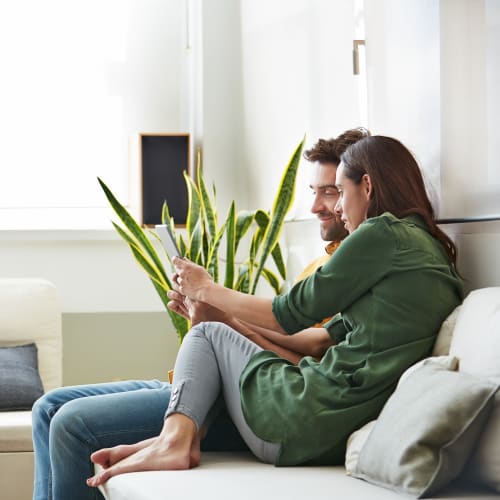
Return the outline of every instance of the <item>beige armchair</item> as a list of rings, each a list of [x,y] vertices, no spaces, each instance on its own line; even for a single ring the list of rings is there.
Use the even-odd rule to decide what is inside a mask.
[[[35,342],[38,349],[38,361],[40,375],[45,392],[62,385],[62,355],[61,312],[55,287],[44,279],[0,279],[0,347],[21,345]],[[27,500],[32,498],[33,490],[33,452],[31,432],[31,411],[2,411],[0,415],[0,495],[3,500]]]

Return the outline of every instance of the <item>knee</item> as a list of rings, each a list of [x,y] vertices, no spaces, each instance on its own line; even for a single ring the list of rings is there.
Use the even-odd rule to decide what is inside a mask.
[[[53,417],[50,426],[50,437],[52,441],[68,442],[68,438],[77,437],[81,434],[85,427],[83,416],[84,414],[81,407],[82,405],[80,400],[74,400],[66,403],[61,407]]]
[[[224,323],[218,322],[203,322],[196,326],[195,328],[199,326],[199,334],[204,336],[212,345],[216,342],[220,342],[229,336],[234,335],[239,335],[236,331]]]
[[[61,394],[64,390],[64,387],[59,389],[55,389],[46,393],[36,400],[32,408],[32,416],[33,428],[35,428],[39,425],[49,422],[53,416],[57,411],[61,404]]]
[[[212,326],[215,322],[212,322],[209,321],[205,322],[201,322],[197,324],[191,328],[187,335],[189,335],[191,338],[198,337],[206,338],[209,331],[211,330]]]

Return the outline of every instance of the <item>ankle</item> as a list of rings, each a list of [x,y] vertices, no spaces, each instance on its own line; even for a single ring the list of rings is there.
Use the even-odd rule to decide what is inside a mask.
[[[185,446],[190,447],[192,442],[195,438],[197,433],[195,422],[185,415],[179,413],[175,413],[166,418],[163,428],[159,437],[162,444],[170,448],[175,447],[181,447]]]

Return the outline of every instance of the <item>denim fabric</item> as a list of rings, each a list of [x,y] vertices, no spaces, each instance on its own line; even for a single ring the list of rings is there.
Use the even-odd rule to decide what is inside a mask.
[[[93,474],[93,466],[89,459],[91,453],[104,447],[134,443],[158,435],[163,425],[164,414],[170,398],[171,384],[153,381],[130,381],[60,388],[49,392],[37,401],[33,408],[33,435],[35,462],[34,500],[65,499],[102,499],[98,490],[87,486],[85,480]],[[210,427],[206,438],[202,443],[202,451],[240,451],[248,449],[226,412],[222,411]]]

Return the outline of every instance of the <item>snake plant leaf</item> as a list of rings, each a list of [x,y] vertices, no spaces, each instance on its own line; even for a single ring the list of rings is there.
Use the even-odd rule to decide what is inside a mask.
[[[206,268],[209,273],[213,278],[215,282],[218,282],[218,249],[222,239],[224,233],[226,228],[227,219],[218,232],[214,241],[210,245],[208,261]]]
[[[176,234],[176,239],[179,250],[182,256],[186,256],[187,251],[188,249],[185,241],[182,235],[183,234],[178,234],[177,236]]]
[[[260,228],[266,230],[270,220],[270,216],[269,213],[261,209],[260,209],[255,212],[255,220]]]
[[[285,217],[293,202],[295,190],[295,183],[303,147],[305,141],[305,137],[297,146],[288,163],[282,178],[278,192],[274,200],[270,223],[267,228],[264,238],[263,246],[257,270],[253,278],[253,282],[251,288],[251,293],[255,293],[258,279],[264,267],[266,260],[274,247],[280,236]]]
[[[188,235],[188,239],[191,237],[200,218],[201,212],[201,205],[199,193],[196,185],[191,177],[184,171],[183,173],[187,188],[188,196],[188,210],[186,222],[186,226]]]
[[[226,269],[224,285],[226,287],[232,289],[234,284],[235,264],[236,236],[236,216],[235,203],[233,199],[231,204],[226,222]]]
[[[140,249],[133,244],[129,244],[133,255],[138,263],[147,273],[162,302],[166,308],[169,315],[179,338],[179,343],[181,343],[190,326],[189,321],[168,308],[167,304],[170,300],[167,295],[167,291],[171,289],[171,282],[167,279],[166,283],[160,283],[158,275],[155,275],[154,268],[151,267],[149,262]],[[114,227],[118,230],[122,229],[117,226]]]
[[[206,229],[206,225],[202,218],[201,220],[202,228],[202,258],[203,266],[206,268],[208,264],[208,260],[210,251],[210,244],[207,233]]]
[[[133,218],[123,205],[121,205],[110,190],[102,180],[98,176],[98,181],[113,209],[125,226],[131,235],[137,240],[138,244],[149,256],[165,279],[168,279],[165,273],[161,262],[156,252],[148,238],[142,229]]]
[[[250,251],[250,259],[253,263],[254,262],[256,258],[264,236],[265,232],[265,230],[259,227],[255,232],[251,242]]]
[[[254,220],[255,215],[255,211],[239,211],[236,217],[235,247],[235,253],[239,246],[241,240],[247,232],[251,225]]]
[[[279,281],[277,277],[273,272],[266,268],[262,269],[262,274],[266,280],[270,285],[273,289],[277,296],[280,292],[280,285]]]
[[[190,328],[190,323],[187,319],[168,308],[167,304],[170,300],[167,295],[166,292],[153,281],[151,281],[161,299],[165,307],[175,329],[178,337],[179,343],[180,345],[182,342],[184,337]]]
[[[249,279],[249,266],[246,264],[242,264],[239,269],[238,273],[238,277],[234,289],[240,291],[244,293],[248,293]]]
[[[283,280],[286,280],[286,269],[279,242],[277,242],[271,253],[274,262],[279,273]]]
[[[144,254],[134,245],[129,245],[133,255],[136,260],[139,264],[146,272],[151,280],[155,283],[166,292],[171,288],[170,280],[162,281],[154,268],[151,265],[147,258],[145,258]]]
[[[165,200],[162,206],[162,210],[161,219],[163,225],[164,224],[167,225],[171,233],[175,235],[175,226],[173,217],[171,217],[168,206],[168,205]]]
[[[156,280],[161,287],[169,289],[172,288],[162,264],[159,270],[153,261],[151,261],[135,239],[113,221],[112,223],[115,229],[120,236],[129,246],[135,258],[151,278]]]
[[[250,250],[251,259],[253,262],[256,258],[260,249],[262,241],[270,221],[270,215],[266,212],[260,209],[255,212],[255,220],[258,226],[258,228],[255,233],[255,240],[252,241],[252,246]]]
[[[210,199],[209,194],[202,176],[201,171],[201,161],[198,161],[197,174],[197,180],[200,197],[201,208],[202,216],[206,219],[208,226],[208,235],[210,240],[212,241],[216,238],[217,232],[217,220],[216,211]]]
[[[189,243],[189,247],[188,258],[194,262],[199,264],[200,260],[202,251],[202,232],[201,221],[199,218],[193,229]]]

